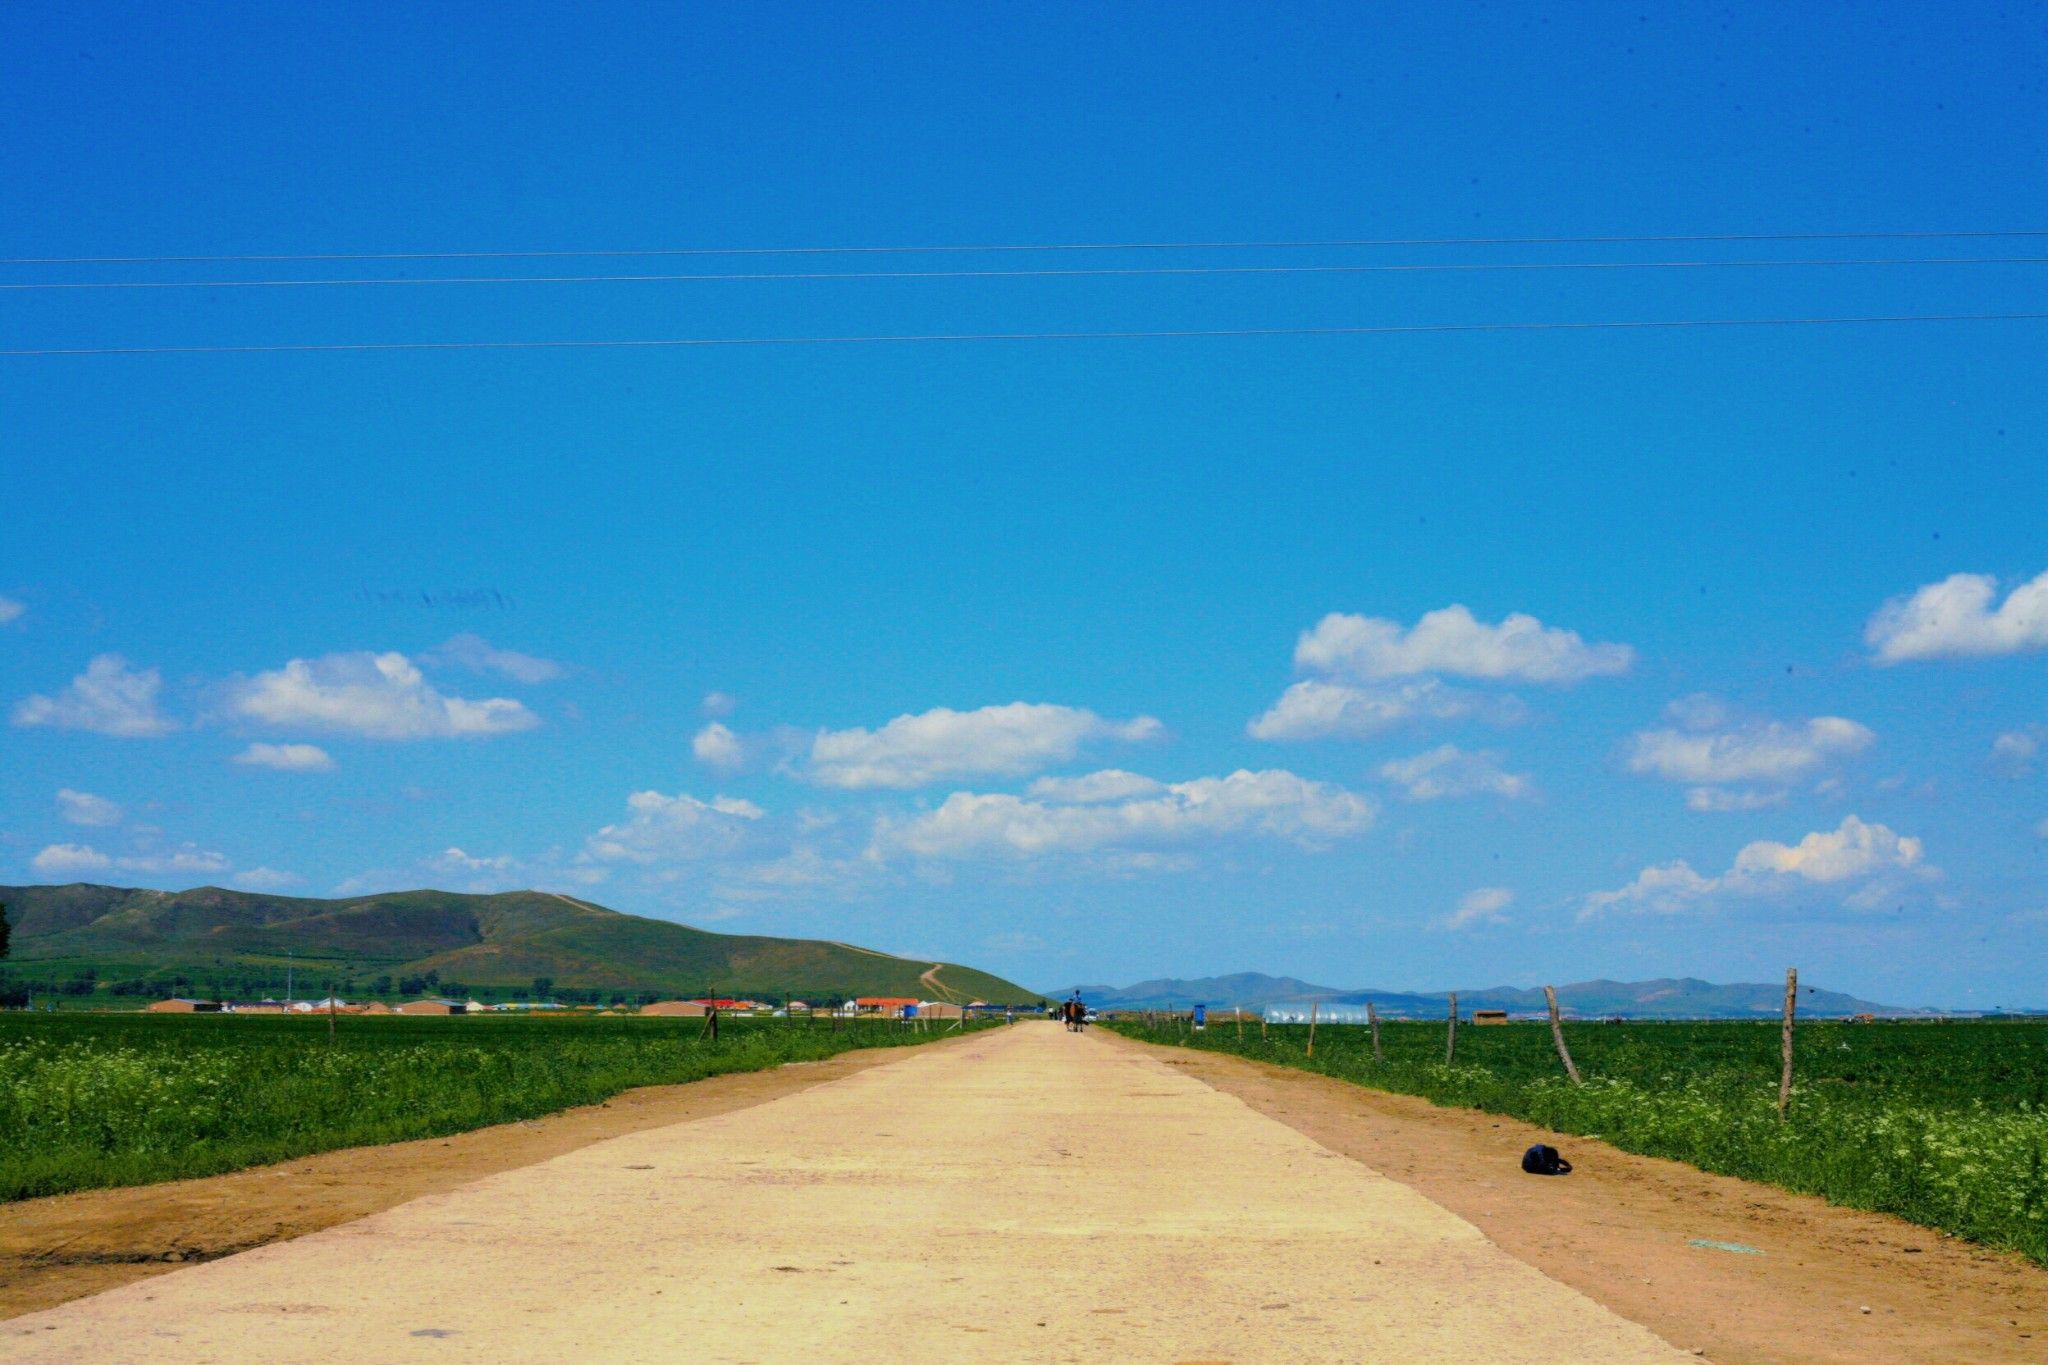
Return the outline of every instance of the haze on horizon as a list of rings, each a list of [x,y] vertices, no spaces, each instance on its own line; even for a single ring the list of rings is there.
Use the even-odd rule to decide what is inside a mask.
[[[1599,6],[1551,21],[1492,10],[950,10],[530,14],[515,32],[480,11],[209,15],[89,3],[0,19],[0,175],[24,193],[0,222],[0,285],[149,285],[0,291],[8,350],[1031,334],[1041,339],[688,347],[0,355],[0,881],[227,886],[321,896],[403,888],[548,889],[720,930],[828,938],[974,965],[1033,985],[1261,971],[1354,987],[1777,975],[1901,1005],[2048,1007],[2048,375],[2039,18],[1976,5],[1885,14],[1886,43],[1841,45],[1833,18],[1753,5],[1696,17]],[[757,254],[265,262],[256,256],[660,250]],[[1317,329],[1730,320],[1770,326],[1314,334]],[[418,277],[579,277],[548,284],[233,284]],[[1034,248],[760,255],[789,247]],[[2001,318],[1808,326],[1798,318]]]

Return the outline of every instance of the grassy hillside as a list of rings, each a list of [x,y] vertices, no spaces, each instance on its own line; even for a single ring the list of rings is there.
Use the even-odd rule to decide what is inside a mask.
[[[427,890],[330,900],[276,896],[206,887],[175,893],[84,884],[0,888],[14,931],[9,974],[20,982],[99,982],[98,994],[143,985],[209,994],[248,995],[283,987],[287,965],[310,992],[331,979],[357,994],[370,993],[380,978],[502,992],[528,992],[539,977],[572,991],[819,997],[883,994],[1018,1003],[1039,997],[1021,986],[964,966],[908,960],[833,942],[721,934],[626,914],[557,894],[527,891],[482,896]]]

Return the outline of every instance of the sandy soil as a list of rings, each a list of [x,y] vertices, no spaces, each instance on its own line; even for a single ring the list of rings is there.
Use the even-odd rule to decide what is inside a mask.
[[[623,1136],[355,1221],[0,1324],[0,1356],[23,1361],[554,1359],[1227,1361],[1316,1360],[1655,1362],[1691,1359],[1651,1333],[1517,1259],[1438,1205],[1207,1085],[1153,1052],[1031,1023],[972,1035],[745,1109]]]
[[[347,1149],[210,1178],[73,1194],[0,1206],[0,1318],[12,1317],[177,1269],[356,1219],[499,1172],[525,1167],[612,1137],[743,1109],[901,1056],[895,1048],[847,1052],[827,1060],[626,1092],[605,1103],[438,1139]]]
[[[1509,1252],[1673,1342],[1704,1349],[1715,1361],[1966,1361],[1982,1363],[2048,1361],[2048,1270],[1887,1216],[1831,1207],[1822,1201],[1648,1157],[1476,1111],[1449,1109],[1293,1070],[1185,1048],[1149,1047],[1119,1039],[1115,1044],[1153,1056],[1234,1096],[1333,1150],[1362,1161],[1465,1218]],[[1571,1176],[1549,1180],[1520,1173],[1519,1153],[1540,1140],[1558,1147],[1576,1166]],[[1691,1246],[1694,1238],[1754,1247],[1761,1256]]]

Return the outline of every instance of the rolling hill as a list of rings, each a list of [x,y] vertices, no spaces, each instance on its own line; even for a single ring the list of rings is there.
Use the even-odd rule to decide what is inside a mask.
[[[1212,1008],[1286,1006],[1306,1007],[1311,998],[1322,1000],[1323,1008],[1362,1009],[1369,1001],[1388,1018],[1442,1018],[1447,1009],[1447,993],[1333,989],[1290,978],[1241,973],[1222,977],[1152,980],[1125,987],[1080,987],[1084,998],[1101,1009],[1187,1008],[1198,1001]],[[1783,987],[1780,983],[1717,984],[1689,977],[1635,982],[1596,980],[1557,987],[1561,1010],[1576,1017],[1689,1018],[1769,1018],[1782,1009]],[[1846,1016],[1861,1013],[1890,1016],[1926,1015],[1932,1011],[1879,1004],[1831,991],[1802,986],[1799,1010],[1809,1015]],[[1520,1015],[1547,1009],[1541,988],[1502,987],[1458,990],[1460,1009],[1504,1009]]]
[[[0,888],[13,930],[12,958],[3,966],[19,980],[80,980],[88,971],[103,983],[184,981],[192,991],[257,995],[283,986],[288,965],[312,989],[331,979],[364,993],[379,976],[401,981],[428,978],[437,986],[528,991],[539,977],[574,991],[820,997],[888,995],[1020,1003],[1039,1000],[1038,993],[966,966],[911,960],[829,941],[722,934],[623,913],[555,893],[528,891],[481,895],[422,890],[330,900],[279,896],[207,887],[170,892],[81,884]]]

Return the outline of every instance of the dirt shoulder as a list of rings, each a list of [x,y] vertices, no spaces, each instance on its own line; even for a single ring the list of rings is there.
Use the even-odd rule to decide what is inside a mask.
[[[133,1281],[343,1223],[499,1172],[530,1165],[609,1138],[750,1107],[905,1055],[901,1048],[855,1050],[821,1061],[626,1091],[603,1103],[447,1137],[335,1151],[209,1178],[70,1194],[0,1206],[0,1320],[43,1309]]]
[[[1819,1199],[1619,1151],[1599,1141],[1557,1134],[1512,1119],[1381,1092],[1308,1073],[1193,1049],[1151,1046],[1118,1038],[1122,1046],[1141,1047],[1329,1148],[1408,1185],[1478,1227],[1503,1249],[1659,1335],[1722,1362],[1779,1361],[2048,1361],[2048,1270],[1888,1216],[1836,1208]],[[1519,1154],[1539,1140],[1559,1147],[1576,1166],[1569,1177],[1549,1179],[1521,1174]],[[1737,1244],[1763,1252],[1755,1255],[1689,1245],[1695,1239]]]

